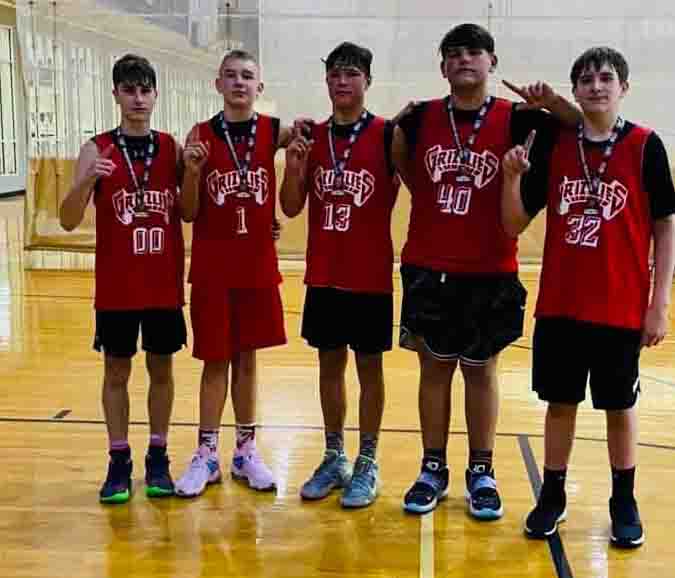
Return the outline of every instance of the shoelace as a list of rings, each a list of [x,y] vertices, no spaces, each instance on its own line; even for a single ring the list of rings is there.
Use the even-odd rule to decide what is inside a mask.
[[[373,464],[371,463],[358,461],[352,477],[351,486],[360,491],[366,492],[370,491],[372,479],[374,478],[373,471]]]

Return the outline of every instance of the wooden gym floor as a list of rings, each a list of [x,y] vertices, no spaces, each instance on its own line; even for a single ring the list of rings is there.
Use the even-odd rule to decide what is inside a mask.
[[[321,458],[323,441],[315,355],[298,336],[303,297],[302,270],[290,266],[283,287],[289,345],[260,353],[259,447],[280,481],[277,494],[257,494],[228,479],[195,500],[148,500],[143,493],[143,452],[147,442],[146,381],[141,356],[137,358],[130,386],[132,409],[131,441],[135,460],[136,493],[128,505],[103,507],[96,495],[107,465],[106,440],[100,405],[101,359],[93,350],[92,273],[23,271],[20,234],[22,209],[19,201],[0,201],[0,576],[34,578],[60,577],[161,578],[229,576],[256,577],[433,577],[675,577],[675,548],[669,534],[675,513],[675,370],[675,327],[659,349],[645,351],[642,358],[641,441],[637,486],[648,541],[639,551],[619,552],[608,546],[608,511],[609,479],[603,415],[582,406],[568,482],[569,516],[558,537],[548,542],[528,541],[522,534],[522,520],[532,506],[543,459],[543,406],[529,390],[531,318],[524,337],[501,356],[501,405],[496,452],[496,470],[506,510],[503,520],[482,524],[467,517],[462,490],[467,445],[461,377],[455,377],[449,458],[452,475],[450,496],[434,513],[421,518],[403,514],[401,498],[418,473],[421,446],[417,408],[417,356],[397,348],[385,357],[387,400],[380,446],[381,494],[374,506],[360,511],[342,511],[336,494],[319,503],[300,503],[298,489]],[[176,395],[170,445],[174,477],[188,464],[196,436],[200,367],[187,349],[175,357]],[[350,362],[347,442],[350,456],[356,451],[358,383]],[[224,463],[228,462],[233,436],[233,416],[228,401],[220,445]],[[528,316],[536,299],[537,271],[524,271],[522,277],[530,292]],[[396,293],[397,315],[401,295]]]

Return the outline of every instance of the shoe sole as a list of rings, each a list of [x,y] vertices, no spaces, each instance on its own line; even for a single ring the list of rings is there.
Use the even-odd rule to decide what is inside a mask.
[[[551,531],[540,533],[534,532],[529,528],[525,524],[525,533],[529,538],[536,539],[546,539],[553,535],[557,532],[559,524],[565,521],[567,517],[566,508],[560,515],[555,522],[553,527]]]
[[[126,503],[130,500],[131,494],[130,490],[125,492],[117,493],[111,496],[107,497],[99,497],[100,503],[107,504],[122,504]]]
[[[222,474],[219,474],[218,477],[213,480],[208,480],[203,488],[199,492],[193,493],[185,493],[180,490],[176,488],[174,492],[174,496],[175,495],[182,498],[194,498],[199,496],[205,492],[210,485],[219,484],[222,482]]]
[[[367,501],[357,502],[351,502],[344,500],[344,496],[340,501],[342,508],[347,509],[356,509],[365,508],[373,504],[376,500],[380,492],[376,490],[375,494],[373,496],[369,497]]]
[[[151,498],[158,498],[169,497],[175,494],[175,490],[169,490],[156,486],[146,486],[146,497]]]
[[[406,512],[416,514],[424,514],[433,511],[438,505],[438,503],[446,499],[448,495],[448,489],[446,489],[441,495],[436,498],[427,506],[420,506],[416,504],[406,504],[404,501],[403,508]]]
[[[276,485],[277,484],[273,483],[269,486],[259,487],[251,483],[248,477],[242,474],[238,474],[231,470],[231,475],[233,479],[239,482],[244,483],[250,488],[262,492],[272,492],[276,490]]]
[[[471,494],[465,489],[465,496],[469,509],[470,514],[475,518],[482,521],[492,521],[497,520],[503,517],[504,511],[503,504],[498,510],[488,509],[475,509],[471,501]]]
[[[641,537],[636,540],[625,540],[617,539],[614,535],[610,535],[610,540],[613,546],[620,549],[632,549],[640,547],[644,543],[645,539],[644,533]]]

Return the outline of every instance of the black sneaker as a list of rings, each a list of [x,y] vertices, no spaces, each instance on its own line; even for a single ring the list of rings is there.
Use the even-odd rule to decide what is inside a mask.
[[[165,454],[147,454],[145,460],[146,473],[145,477],[146,487],[146,496],[152,498],[170,496],[174,494],[174,484],[169,471],[169,457]]]
[[[558,524],[566,519],[566,497],[564,493],[562,497],[554,500],[540,497],[535,507],[528,516],[525,523],[525,532],[528,537],[539,539],[544,539],[553,535],[557,530]]]
[[[502,503],[499,495],[493,470],[487,473],[473,473],[471,470],[467,469],[465,474],[466,486],[465,496],[469,506],[469,510],[472,516],[480,520],[495,520],[501,518],[504,512]]]
[[[104,503],[117,504],[125,503],[130,499],[131,493],[131,477],[133,465],[131,460],[124,460],[114,459],[109,462],[107,477],[100,491],[100,502]]]
[[[434,465],[440,466],[440,461],[425,458],[420,475],[409,491],[405,494],[403,507],[407,512],[422,514],[432,511],[436,507],[438,502],[446,497],[448,493],[449,477],[449,471],[447,466],[441,467],[434,469]]]
[[[640,546],[644,543],[644,533],[636,502],[633,498],[616,499],[612,497],[609,502],[609,506],[611,522],[611,541],[613,545],[619,548],[636,548]]]

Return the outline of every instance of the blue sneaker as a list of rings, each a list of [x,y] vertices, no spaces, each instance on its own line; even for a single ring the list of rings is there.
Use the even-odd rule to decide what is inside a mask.
[[[480,520],[497,520],[503,516],[504,509],[499,495],[493,469],[487,473],[474,473],[467,469],[466,472],[466,489],[465,494],[471,515]]]
[[[367,507],[375,501],[378,493],[378,482],[379,466],[374,460],[366,456],[360,455],[356,459],[352,476],[350,482],[345,489],[341,501],[342,508],[358,508]]]
[[[100,491],[99,498],[100,502],[110,504],[120,504],[128,502],[131,496],[131,488],[132,486],[131,477],[133,466],[131,460],[110,459],[109,463],[107,477]]]
[[[404,498],[403,509],[409,512],[419,514],[423,514],[431,511],[436,508],[438,502],[447,497],[449,482],[449,471],[447,466],[441,468],[441,463],[437,460],[433,458],[424,458],[422,470],[418,478],[411,488],[406,494]]]
[[[352,468],[345,454],[337,452],[336,450],[326,450],[323,461],[315,471],[312,476],[302,487],[300,494],[303,499],[308,500],[317,500],[326,497],[333,489],[342,488],[348,485],[351,479],[352,473]]]

